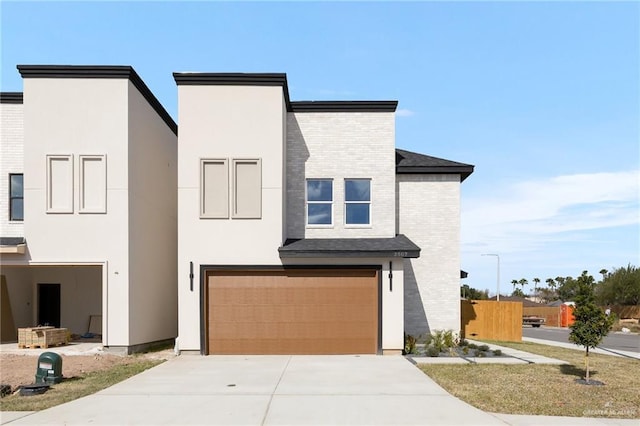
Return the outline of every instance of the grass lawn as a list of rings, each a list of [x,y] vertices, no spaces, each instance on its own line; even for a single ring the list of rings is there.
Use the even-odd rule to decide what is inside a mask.
[[[130,363],[117,365],[105,370],[92,372],[80,377],[73,377],[53,386],[45,393],[41,395],[27,396],[14,395],[5,397],[0,400],[0,411],[39,411],[92,394],[142,372],[163,362],[162,360],[140,359]]]
[[[584,352],[526,342],[518,343],[488,342],[566,361],[569,365],[544,365],[442,364],[420,365],[419,368],[450,393],[468,403],[484,411],[511,414],[516,414],[587,417],[640,418],[640,361],[607,355],[589,354],[591,378],[605,383],[605,386],[587,386],[576,383],[575,379],[584,378]]]

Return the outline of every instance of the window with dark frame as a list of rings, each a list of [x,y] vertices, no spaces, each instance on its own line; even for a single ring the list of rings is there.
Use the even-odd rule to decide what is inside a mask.
[[[9,174],[9,193],[10,197],[9,204],[9,221],[23,221],[24,216],[23,193],[24,195],[23,184],[23,174]]]

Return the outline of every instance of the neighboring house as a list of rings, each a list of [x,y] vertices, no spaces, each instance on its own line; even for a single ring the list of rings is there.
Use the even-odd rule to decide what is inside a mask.
[[[473,166],[395,149],[395,101],[290,102],[285,74],[176,73],[180,124],[178,152],[178,292],[179,298],[178,349],[206,354],[249,353],[267,354],[276,353],[399,353],[404,346],[403,333],[419,335],[438,329],[460,330],[459,278],[460,274],[460,183],[473,172]]]
[[[128,352],[177,337],[176,349],[207,354],[301,354],[401,353],[406,333],[416,336],[440,329],[460,330],[460,183],[472,173],[474,167],[395,148],[395,101],[353,101],[291,102],[285,74],[176,73],[180,134],[175,123],[131,67],[103,66],[18,66],[24,80],[24,94],[2,93],[0,184],[3,337],[15,338],[15,328],[48,323],[82,334],[88,331],[90,320],[100,317],[103,345]]]
[[[2,286],[2,339],[16,341],[16,328],[47,324],[67,328],[73,333],[83,335],[91,329],[102,335],[102,344],[114,351],[132,352],[153,343],[173,340],[177,334],[177,126],[133,69],[125,66],[17,66],[24,83],[24,93],[3,93],[0,97],[1,133],[0,189]]]

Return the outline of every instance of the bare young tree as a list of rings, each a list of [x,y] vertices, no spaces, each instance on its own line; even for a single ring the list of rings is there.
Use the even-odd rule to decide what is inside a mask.
[[[577,287],[575,299],[575,308],[574,312],[575,322],[570,326],[571,332],[569,336],[569,340],[578,345],[584,346],[586,350],[585,361],[586,370],[585,381],[588,385],[590,381],[589,350],[598,346],[602,340],[609,332],[613,323],[613,318],[609,316],[596,304],[596,300],[594,292],[595,282],[593,276],[589,275],[587,271],[583,271],[582,275],[576,279]]]

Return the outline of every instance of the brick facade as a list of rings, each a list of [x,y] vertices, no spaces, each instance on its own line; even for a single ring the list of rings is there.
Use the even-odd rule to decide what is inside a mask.
[[[341,112],[337,113],[287,113],[287,238],[314,238],[391,237],[395,236],[395,129],[394,113]],[[329,228],[305,227],[305,178],[324,178],[333,179],[333,226]],[[371,227],[345,227],[344,212],[344,178],[371,178]]]
[[[24,237],[24,226],[22,221],[9,221],[9,174],[14,173],[23,173],[23,159],[24,155],[23,144],[24,137],[23,124],[23,104],[10,104],[0,103],[0,139],[2,142],[0,145],[0,227],[2,237]]]
[[[415,336],[439,330],[447,330],[460,331],[460,289],[460,175],[397,175],[397,184],[398,232],[406,235],[422,249],[418,259],[405,259],[405,332]]]

